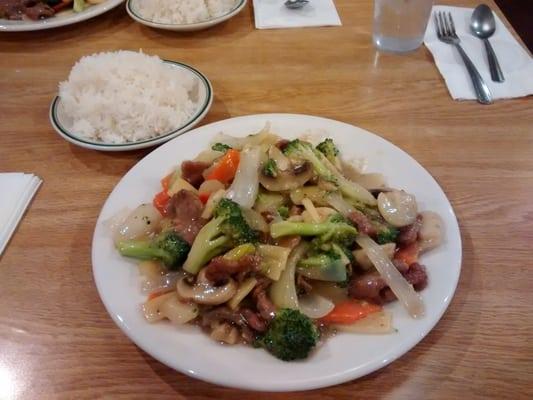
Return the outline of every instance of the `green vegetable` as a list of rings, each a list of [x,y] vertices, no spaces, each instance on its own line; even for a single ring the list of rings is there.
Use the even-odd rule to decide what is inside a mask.
[[[228,150],[232,148],[232,147],[226,144],[220,143],[215,143],[211,148],[212,150],[221,152],[225,153]]]
[[[282,206],[278,207],[277,211],[281,218],[286,219],[289,217],[289,208],[286,206]]]
[[[256,345],[264,348],[276,357],[284,361],[288,361],[307,358],[307,357],[319,339],[319,331],[310,319],[299,311],[291,309],[282,309],[277,312],[276,316],[271,323],[267,331],[262,337],[257,340]]]
[[[381,225],[380,229],[378,229],[377,239],[377,243],[380,244],[384,244],[392,242],[395,242],[399,234],[399,230],[396,228],[392,226],[385,225]]]
[[[278,169],[276,161],[273,159],[268,159],[263,168],[263,174],[270,177],[275,178],[278,176]]]
[[[308,161],[312,165],[315,172],[318,176],[327,181],[334,183],[343,194],[357,201],[370,205],[376,205],[376,200],[369,191],[356,183],[348,180],[344,177],[326,157],[326,156],[312,146],[310,143],[297,139],[290,142],[284,149],[285,155],[293,159]]]
[[[74,0],[73,4],[73,8],[74,12],[82,12],[87,6],[84,0]]]
[[[239,205],[231,200],[223,198],[218,203],[213,213],[214,218],[203,227],[198,234],[192,246],[186,261],[183,266],[186,271],[192,274],[196,274],[206,263],[214,257],[230,249],[242,244],[249,243],[256,243],[258,240],[258,232],[252,229],[245,220]]]
[[[318,245],[334,242],[339,243],[345,246],[349,246],[354,241],[357,234],[357,229],[345,221],[344,217],[339,214],[334,214],[325,221],[320,223],[297,222],[283,221],[271,224],[270,229],[271,236],[275,239],[284,236],[292,235],[307,236],[315,236],[317,240],[314,243]]]
[[[257,212],[261,213],[267,211],[271,212],[279,207],[286,205],[287,201],[286,197],[283,194],[260,191],[256,199],[256,201],[253,207]]]
[[[177,234],[172,231],[168,231],[157,236],[152,240],[133,240],[123,241],[118,244],[118,249],[121,255],[144,260],[158,260],[163,262],[168,269],[174,270],[181,266],[185,260],[190,250],[190,245]]]
[[[312,252],[305,258],[299,261],[298,266],[298,272],[307,277],[307,278],[324,281],[343,282],[347,280],[347,270],[346,266],[350,263],[350,261],[341,248],[336,245],[332,245],[330,250],[326,251],[316,251]]]
[[[331,138],[328,138],[316,146],[316,149],[322,153],[330,162],[338,168],[340,167],[340,161],[338,157],[339,153],[338,149]]]

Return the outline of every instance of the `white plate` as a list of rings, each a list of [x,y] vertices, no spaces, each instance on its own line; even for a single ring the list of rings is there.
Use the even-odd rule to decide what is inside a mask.
[[[222,121],[195,129],[155,150],[131,169],[118,184],[108,198],[97,221],[93,239],[92,257],[94,278],[101,298],[113,320],[138,346],[161,362],[187,375],[225,386],[264,391],[286,391],[312,389],[337,384],[360,377],[385,366],[410,350],[435,326],[451,301],[459,277],[461,264],[461,241],[458,225],[452,208],[443,191],[429,173],[407,154],[392,144],[373,134],[348,124],[316,117],[286,114],[266,114],[240,117]],[[399,332],[388,335],[359,335],[342,333],[330,338],[305,361],[285,362],[278,360],[263,350],[242,346],[224,346],[216,343],[198,329],[191,326],[177,327],[165,322],[148,324],[140,313],[140,305],[145,299],[141,293],[138,273],[133,263],[120,257],[114,248],[104,222],[125,207],[133,208],[143,202],[149,202],[154,194],[160,190],[160,179],[183,160],[192,158],[202,150],[206,149],[211,138],[220,131],[237,136],[243,136],[260,130],[268,120],[272,123],[272,130],[283,137],[294,138],[307,133],[333,138],[347,159],[367,159],[368,171],[383,172],[392,186],[403,188],[415,194],[422,209],[428,209],[438,212],[444,220],[446,232],[443,246],[421,257],[429,273],[429,285],[421,294],[426,306],[426,316],[417,320],[411,319],[398,303],[388,305],[387,309],[393,312],[393,323]]]
[[[80,13],[76,13],[71,10],[65,10],[58,13],[53,17],[37,21],[29,20],[15,21],[3,19],[0,19],[0,32],[34,31],[54,28],[73,24],[92,18],[108,11],[114,8],[123,2],[125,0],[108,0],[103,3],[92,5]]]
[[[225,21],[231,18],[240,12],[245,6],[248,0],[239,0],[235,7],[227,13],[221,16],[209,20],[196,23],[186,24],[175,24],[161,23],[149,20],[141,16],[137,9],[137,2],[142,0],[127,0],[126,5],[126,9],[129,15],[136,21],[144,25],[154,28],[175,31],[195,31],[209,28]]]
[[[130,143],[116,144],[95,141],[79,136],[72,132],[69,132],[64,126],[64,121],[68,118],[64,113],[61,103],[60,97],[56,96],[52,101],[49,112],[49,118],[52,126],[61,137],[74,144],[85,148],[103,151],[126,151],[149,147],[162,143],[182,134],[197,125],[205,116],[210,109],[214,97],[212,85],[205,75],[188,65],[174,61],[162,60],[166,63],[178,69],[185,71],[195,77],[198,83],[198,108],[191,117],[185,123],[168,133],[152,138]]]

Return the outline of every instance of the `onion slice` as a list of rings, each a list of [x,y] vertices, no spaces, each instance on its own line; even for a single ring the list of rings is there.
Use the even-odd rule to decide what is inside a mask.
[[[254,204],[257,197],[259,186],[259,175],[260,153],[259,146],[244,148],[241,153],[239,165],[233,182],[226,194],[226,198],[234,201],[244,208],[251,208]]]
[[[386,254],[376,242],[366,235],[358,235],[356,241],[366,252],[368,257],[386,283],[390,288],[404,307],[413,318],[418,318],[424,316],[424,305],[420,297],[413,288],[395,267]]]
[[[330,313],[335,307],[334,303],[330,300],[315,293],[311,293],[306,295],[301,296],[298,300],[299,310],[308,317],[312,319],[318,319],[323,317]]]

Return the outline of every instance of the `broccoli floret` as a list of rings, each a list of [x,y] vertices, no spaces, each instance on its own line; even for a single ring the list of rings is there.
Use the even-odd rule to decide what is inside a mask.
[[[338,168],[340,167],[340,161],[338,157],[339,153],[338,149],[331,138],[327,138],[316,146],[316,149],[322,153],[330,162]]]
[[[212,150],[221,152],[225,153],[227,150],[231,149],[231,146],[221,143],[215,143],[211,148]]]
[[[186,261],[183,267],[189,273],[196,274],[209,260],[225,251],[242,244],[247,243],[254,243],[258,241],[258,233],[250,227],[246,221],[238,204],[228,199],[221,199],[215,209],[213,215],[213,219],[204,226],[199,232],[194,241]]]
[[[335,214],[324,222],[318,223],[298,222],[282,221],[271,224],[270,229],[271,236],[275,239],[279,237],[291,235],[308,236],[315,236],[315,245],[319,246],[326,243],[333,242],[339,243],[345,246],[349,246],[354,241],[357,234],[357,229],[351,225],[345,222],[344,217]]]
[[[317,343],[319,336],[319,331],[310,319],[299,311],[291,309],[281,309],[277,313],[265,334],[257,340],[256,345],[264,348],[276,357],[284,361],[288,361],[307,358],[310,352]]]
[[[319,177],[336,185],[343,194],[355,200],[365,204],[376,205],[376,200],[370,192],[358,184],[345,178],[326,157],[326,156],[312,146],[310,143],[297,139],[290,142],[284,149],[284,153],[290,158],[307,161],[311,164],[315,172]]]
[[[280,218],[287,219],[289,216],[289,208],[286,206],[281,206],[277,208],[277,210],[278,214],[282,217]]]
[[[273,159],[268,159],[263,168],[263,174],[270,177],[275,178],[278,176],[278,170],[276,161]]]
[[[152,240],[133,240],[123,241],[118,244],[118,249],[121,255],[144,260],[160,260],[169,270],[174,270],[181,266],[187,257],[191,246],[176,233],[172,231],[168,231],[157,236]]]
[[[381,223],[378,229],[377,237],[376,237],[378,244],[384,244],[392,242],[395,242],[399,234],[399,230],[395,227],[382,224]]]
[[[327,251],[313,251],[305,258],[299,261],[298,266],[298,272],[309,279],[334,282],[344,282],[347,278],[347,271],[346,266],[349,262],[343,254],[342,256],[336,251],[332,249]]]

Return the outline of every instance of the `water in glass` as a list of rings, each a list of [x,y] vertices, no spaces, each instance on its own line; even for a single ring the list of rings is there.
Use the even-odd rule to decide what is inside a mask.
[[[430,14],[433,0],[375,0],[374,7],[374,21],[373,40],[376,47],[381,50],[396,52],[404,52],[413,50],[417,48],[421,45]]]

